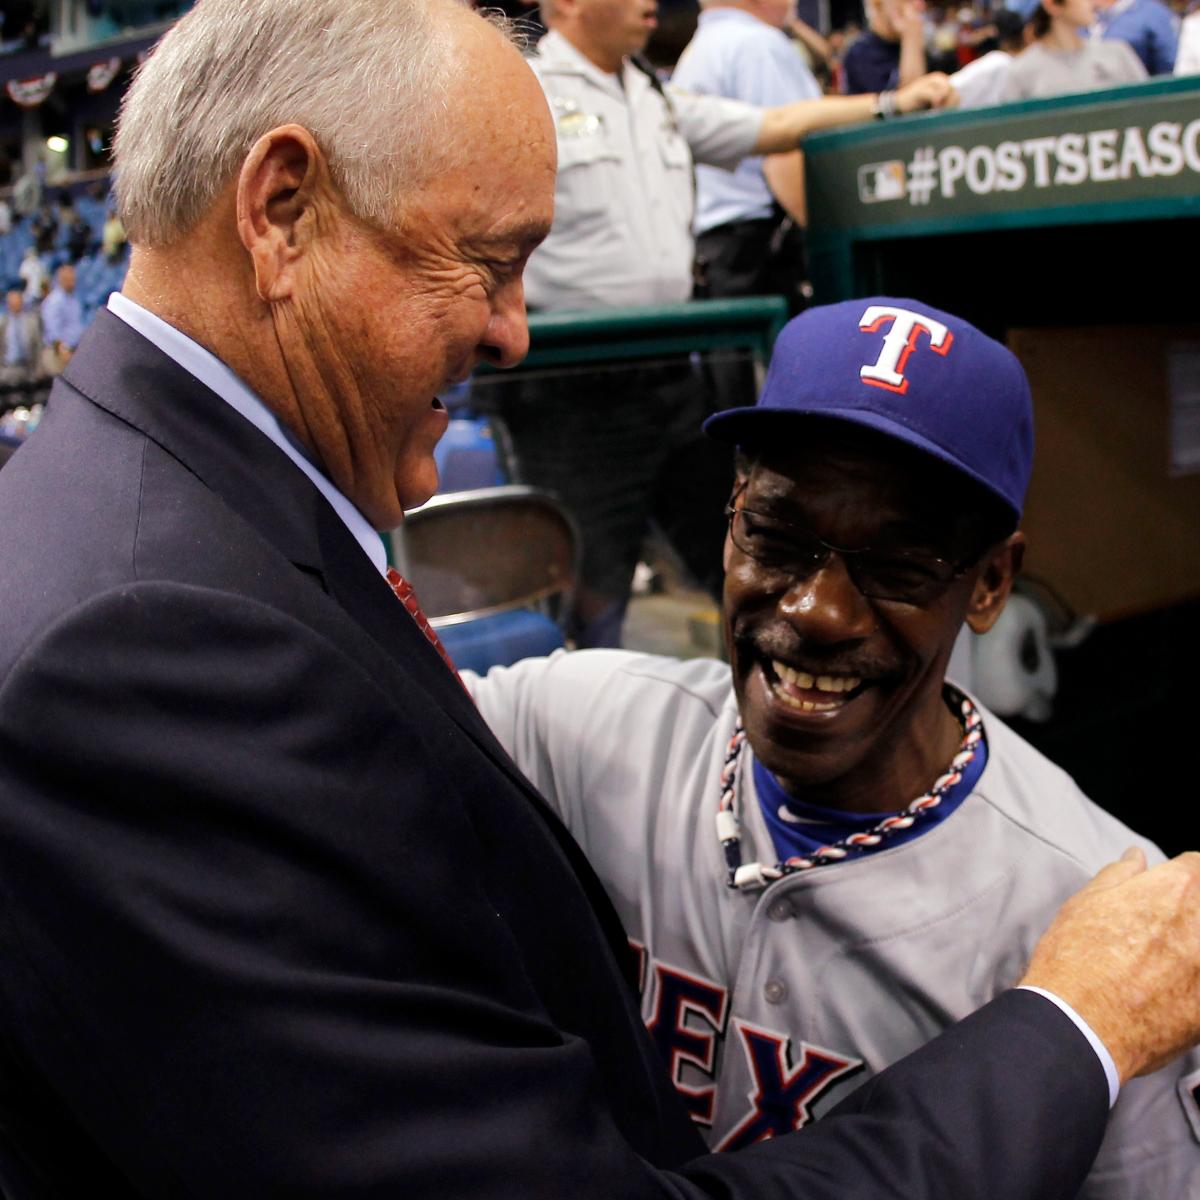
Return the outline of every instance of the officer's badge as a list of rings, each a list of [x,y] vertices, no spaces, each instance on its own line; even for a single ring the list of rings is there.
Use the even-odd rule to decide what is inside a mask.
[[[583,111],[575,99],[557,97],[552,100],[558,137],[566,139],[572,139],[595,136],[604,131],[604,119],[602,115]]]

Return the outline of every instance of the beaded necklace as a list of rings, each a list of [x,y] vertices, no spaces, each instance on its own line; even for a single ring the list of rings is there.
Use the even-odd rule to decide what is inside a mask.
[[[889,836],[911,827],[938,807],[946,793],[962,780],[964,769],[974,758],[983,735],[981,717],[969,698],[948,688],[948,696],[959,703],[964,738],[947,769],[926,792],[911,803],[900,813],[886,817],[868,830],[854,833],[801,857],[792,857],[771,866],[758,862],[743,864],[741,860],[740,832],[739,766],[746,737],[740,716],[728,745],[720,776],[720,801],[716,815],[717,834],[724,852],[728,886],[736,889],[762,887],[784,876],[870,853],[885,845]]]

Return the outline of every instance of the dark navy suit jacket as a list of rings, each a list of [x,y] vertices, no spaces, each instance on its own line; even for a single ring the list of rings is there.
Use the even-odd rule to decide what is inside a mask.
[[[317,490],[264,436],[118,318],[102,311],[52,396],[43,426],[0,474],[0,1189],[14,1197],[128,1194],[158,1197],[377,1196],[475,1200],[629,1200],[640,1197],[1069,1197],[1083,1178],[1104,1128],[1104,1074],[1076,1028],[1042,998],[1013,992],[866,1086],[819,1126],[732,1156],[707,1156],[644,1032],[624,973],[625,937],[576,846],[492,738],[465,695]]]

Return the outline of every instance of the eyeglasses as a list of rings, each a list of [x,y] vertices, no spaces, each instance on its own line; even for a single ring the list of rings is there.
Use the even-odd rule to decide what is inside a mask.
[[[833,546],[806,529],[768,515],[737,507],[732,501],[726,507],[733,543],[738,549],[763,566],[787,573],[797,579],[803,579],[820,570],[834,553],[841,558],[852,581],[864,597],[920,605],[933,601],[957,578],[966,573],[977,559],[956,564],[931,554],[915,550],[863,548],[849,549]]]

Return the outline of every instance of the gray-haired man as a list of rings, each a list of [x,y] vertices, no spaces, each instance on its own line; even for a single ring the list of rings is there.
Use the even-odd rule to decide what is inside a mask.
[[[494,27],[448,0],[201,0],[162,41],[128,96],[117,144],[121,212],[134,248],[124,295],[99,316],[57,385],[40,429],[0,475],[0,1024],[0,1181],[15,1196],[555,1198],[724,1197],[1060,1196],[1081,1176],[1104,1126],[1106,1091],[1101,1062],[1071,1020],[1038,995],[1012,994],[880,1079],[842,1118],[735,1156],[708,1158],[644,1033],[620,966],[624,935],[579,850],[496,743],[439,653],[406,582],[385,568],[377,535],[436,486],[432,449],[447,420],[433,396],[481,359],[511,364],[526,348],[521,267],[551,221],[555,132],[534,76]],[[1101,1030],[1124,1074],[1200,1035],[1196,898],[1200,875],[1185,864],[1150,873],[1119,865],[1063,919],[1040,977]],[[965,1116],[987,1133],[987,1160],[953,1135]],[[1031,1114],[1056,1131],[1052,1146],[1025,1137]],[[1111,923],[1112,953],[1094,955],[1096,923]],[[1184,961],[1149,949],[1170,942]]]

